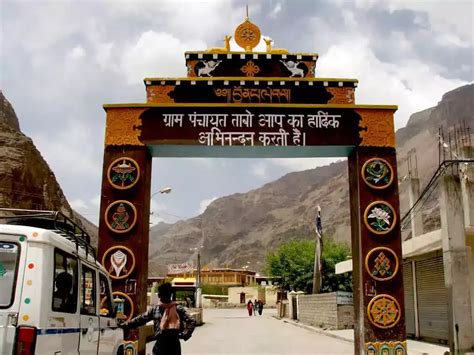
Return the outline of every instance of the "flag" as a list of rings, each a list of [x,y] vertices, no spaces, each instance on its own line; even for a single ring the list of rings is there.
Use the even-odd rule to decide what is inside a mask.
[[[315,254],[314,270],[313,277],[313,294],[321,293],[320,292],[322,285],[322,273],[321,275],[322,267],[322,249],[323,245],[322,238],[322,232],[321,209],[319,205],[317,207],[317,211],[315,223],[315,229],[317,237],[316,241]]]
[[[323,233],[322,228],[321,213],[321,209],[319,205],[317,207],[316,222],[316,231],[318,239],[322,242],[322,235]]]

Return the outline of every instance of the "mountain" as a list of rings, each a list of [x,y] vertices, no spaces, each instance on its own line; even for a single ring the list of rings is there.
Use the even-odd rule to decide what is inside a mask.
[[[52,171],[30,138],[21,132],[18,118],[12,106],[0,90],[0,207],[11,208],[60,211],[73,219],[89,232],[95,244],[97,244],[97,228],[92,223],[87,224],[86,220],[72,210]]]
[[[248,264],[251,269],[258,271],[263,270],[265,254],[283,242],[293,239],[314,239],[314,219],[317,204],[322,207],[322,217],[325,236],[330,236],[339,241],[350,243],[350,224],[347,162],[343,160],[326,166],[300,172],[290,173],[275,181],[248,192],[222,197],[212,202],[202,214],[197,217],[171,224],[161,223],[150,230],[150,275],[165,274],[167,264],[195,260],[196,252],[189,251],[190,247],[203,246],[201,253],[202,264],[212,266],[226,266],[239,268]],[[440,126],[448,127],[473,122],[474,106],[474,85],[470,84],[446,93],[436,107],[429,108],[411,116],[406,127],[400,129],[396,132],[401,210],[401,217],[409,210],[408,195],[408,155],[410,155],[412,166],[416,162],[421,187],[425,186],[438,166],[438,130]],[[440,227],[439,210],[436,191],[423,208],[424,233]],[[410,237],[410,230],[401,231],[405,239]]]

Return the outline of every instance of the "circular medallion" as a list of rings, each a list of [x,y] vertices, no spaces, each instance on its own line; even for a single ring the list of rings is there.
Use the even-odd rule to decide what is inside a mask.
[[[250,51],[257,46],[260,41],[261,35],[260,29],[254,24],[247,19],[237,27],[235,31],[234,36],[236,43],[246,51]]]
[[[365,162],[362,168],[362,177],[365,183],[372,188],[377,189],[384,189],[391,185],[393,181],[393,171],[392,167],[386,160],[379,158],[371,158]]]
[[[132,300],[128,295],[120,291],[116,291],[112,293],[113,300],[116,307],[116,318],[121,320],[125,320],[127,321],[131,319],[134,313],[134,304]]]
[[[384,328],[382,329],[390,328],[394,326],[399,322],[401,315],[401,311],[400,306],[396,299],[389,295],[385,294],[381,294],[374,297],[369,303],[367,309],[367,313],[369,321],[374,325],[379,328]]]
[[[138,182],[140,175],[140,171],[138,163],[134,160],[130,158],[126,157],[122,157],[113,161],[109,166],[107,173],[107,177],[109,182],[114,188],[123,190],[128,189],[132,187]]]
[[[102,260],[102,264],[109,274],[111,278],[116,279],[123,279],[129,276],[133,272],[135,265],[135,257],[132,251],[128,248],[124,246],[114,246],[108,249],[103,255]]]
[[[397,220],[397,216],[392,206],[388,203],[384,201],[375,201],[369,205],[366,209],[364,213],[364,222],[367,228],[372,232],[379,235],[383,235],[388,233],[394,229]]]
[[[398,271],[399,265],[398,257],[392,249],[385,247],[377,247],[371,250],[370,250],[366,257],[365,262],[365,266],[367,271],[373,279],[380,281],[386,281],[392,279],[396,275]]]
[[[107,208],[105,212],[105,221],[109,229],[117,233],[125,233],[131,230],[134,226],[136,222],[137,218],[137,212],[135,206],[131,202],[124,200],[118,200],[111,203]]]

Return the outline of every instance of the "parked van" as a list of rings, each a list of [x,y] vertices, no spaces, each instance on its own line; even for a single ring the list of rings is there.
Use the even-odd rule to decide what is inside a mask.
[[[90,237],[72,221],[58,212],[53,212],[0,209],[0,213],[11,215],[6,218],[0,217],[6,224],[0,224],[0,354],[123,354],[123,332],[117,326],[109,276],[105,269],[97,262],[95,251],[90,244]]]

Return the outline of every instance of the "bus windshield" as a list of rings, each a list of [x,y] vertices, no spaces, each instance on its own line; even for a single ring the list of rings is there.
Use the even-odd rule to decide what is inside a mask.
[[[18,270],[19,252],[19,248],[17,244],[12,242],[6,242],[0,241],[0,308],[5,308],[10,307],[13,302],[13,297],[15,290],[15,285],[16,275]]]

